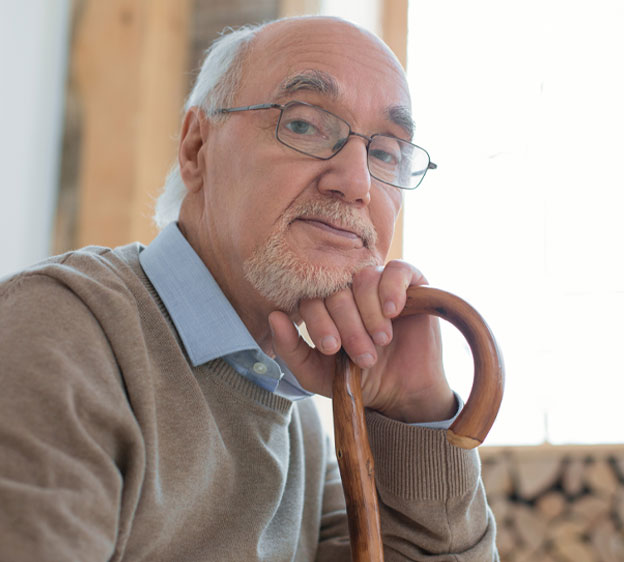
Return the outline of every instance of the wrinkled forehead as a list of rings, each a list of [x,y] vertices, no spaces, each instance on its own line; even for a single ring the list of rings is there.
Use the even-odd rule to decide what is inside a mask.
[[[333,100],[339,100],[345,97],[340,83],[330,74],[318,69],[306,69],[285,77],[276,89],[271,99],[277,102],[281,102],[291,99],[296,92],[301,91],[315,92]],[[392,103],[383,108],[385,118],[401,127],[411,139],[414,134],[414,123],[412,118],[410,106],[397,103]]]
[[[399,62],[387,46],[372,34],[344,21],[333,18],[313,17],[279,21],[268,25],[255,38],[245,62],[242,88],[249,97],[263,97],[263,101],[280,101],[299,91],[312,91],[336,101],[347,100],[357,95],[359,103],[381,106],[389,118],[400,125],[410,134],[412,127],[409,92],[404,72]],[[255,99],[246,103],[259,103]]]

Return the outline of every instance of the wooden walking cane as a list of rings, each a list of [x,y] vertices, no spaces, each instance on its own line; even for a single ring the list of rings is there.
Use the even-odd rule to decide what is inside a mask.
[[[361,370],[341,351],[337,364],[333,387],[333,403],[336,449],[346,502],[353,562],[383,562],[383,550],[374,473],[374,464],[368,440],[361,393]],[[479,313],[467,303],[455,295],[427,286],[408,288],[406,305],[401,315],[426,314],[438,316],[450,322],[461,331],[468,342],[472,352],[474,363],[474,379],[472,389],[463,409],[447,432],[447,439],[451,444],[467,449],[473,448],[483,442],[495,419],[502,399],[504,379],[502,359],[491,331]]]

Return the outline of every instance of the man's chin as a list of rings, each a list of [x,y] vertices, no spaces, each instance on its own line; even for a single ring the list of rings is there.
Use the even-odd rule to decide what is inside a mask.
[[[247,278],[261,296],[270,302],[278,309],[291,313],[295,311],[302,300],[318,298],[323,299],[336,292],[349,286],[353,277],[353,272],[308,264],[299,264],[295,267],[266,262],[262,265],[250,263],[245,269]]]
[[[331,249],[327,250],[314,250],[306,253],[294,252],[293,253],[301,264],[307,264],[307,267],[336,272],[350,272],[351,276],[354,272],[371,263],[375,261],[370,251],[365,247],[360,249],[347,251]]]
[[[290,235],[289,228],[290,221],[285,219],[283,225],[258,247],[243,265],[246,278],[262,297],[272,303],[278,309],[291,313],[297,310],[299,304],[302,300],[319,298],[323,299],[349,286],[356,272],[369,265],[378,265],[377,255],[367,247],[352,248],[342,247],[332,242],[322,243],[322,236],[314,238],[314,244],[309,244],[306,237],[301,240]]]
[[[265,247],[244,263],[245,276],[260,295],[270,302],[278,309],[291,313],[297,310],[299,303],[303,300],[319,298],[323,299],[349,286],[356,271],[368,265],[377,264],[372,255],[369,260],[350,263],[332,259],[315,260],[305,259],[288,250],[276,255]]]

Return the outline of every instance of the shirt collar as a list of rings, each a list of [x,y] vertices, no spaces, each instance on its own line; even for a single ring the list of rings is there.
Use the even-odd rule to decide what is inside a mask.
[[[216,282],[210,272],[180,231],[176,223],[171,223],[161,231],[151,244],[142,251],[139,258],[142,267],[159,295],[171,317],[193,366],[199,365],[216,358],[245,350],[261,350]]]
[[[287,398],[296,400],[311,396],[299,383],[294,375],[277,356],[274,361],[261,350],[205,265],[180,231],[176,223],[170,223],[140,254],[139,259],[142,267],[164,304],[178,332],[193,366],[197,366],[222,356],[235,367],[250,372],[246,376],[258,384]],[[253,375],[255,361],[264,361],[268,364],[275,364],[281,371],[280,375],[275,374],[270,382],[266,377]],[[430,422],[426,424],[414,424],[448,429],[454,418],[442,422]],[[463,406],[461,398],[456,394],[459,406],[455,418]]]

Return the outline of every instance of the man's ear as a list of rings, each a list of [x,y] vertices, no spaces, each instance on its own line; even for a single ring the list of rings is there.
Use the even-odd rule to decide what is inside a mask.
[[[202,148],[209,123],[201,109],[195,106],[189,109],[184,118],[181,131],[178,155],[181,177],[189,192],[195,192],[200,190],[203,185],[203,169],[199,159],[201,155],[200,150]]]

